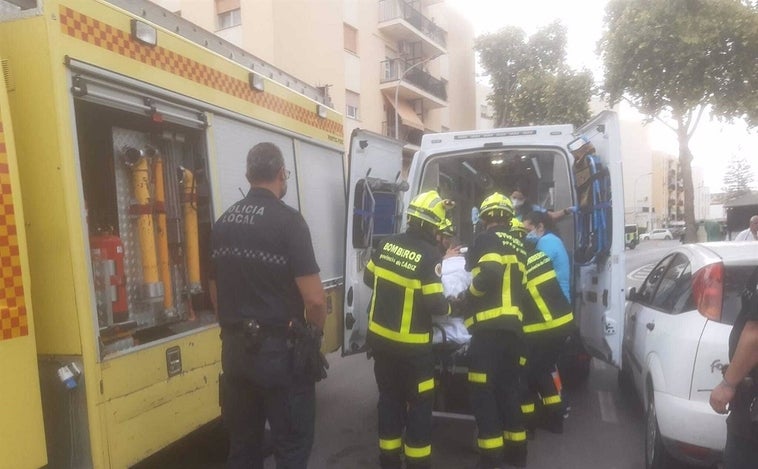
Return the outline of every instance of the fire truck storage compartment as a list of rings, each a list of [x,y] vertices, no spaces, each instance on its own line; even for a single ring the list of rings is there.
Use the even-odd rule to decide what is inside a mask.
[[[101,356],[107,355],[213,323],[215,318],[208,291],[209,237],[213,219],[207,163],[204,122],[177,123],[178,119],[167,119],[156,110],[132,109],[90,99],[75,99],[76,123],[84,200],[86,211]],[[151,103],[145,96],[141,102]]]

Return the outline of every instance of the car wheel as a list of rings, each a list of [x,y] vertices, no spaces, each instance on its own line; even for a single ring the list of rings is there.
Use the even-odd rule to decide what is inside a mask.
[[[657,416],[652,391],[650,391],[645,417],[645,463],[646,469],[664,469],[671,468],[675,463],[664,446],[657,421]]]
[[[670,236],[666,235],[664,239],[667,240],[671,240],[672,238]]]

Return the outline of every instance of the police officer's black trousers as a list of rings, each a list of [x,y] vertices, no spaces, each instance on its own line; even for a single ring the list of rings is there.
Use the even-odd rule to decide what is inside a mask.
[[[231,469],[263,469],[265,422],[270,424],[273,449],[277,469],[306,469],[314,438],[315,416],[315,385],[312,381],[304,383],[293,378],[290,370],[284,369],[290,376],[276,378],[280,373],[273,369],[280,365],[274,360],[275,365],[268,366],[263,352],[264,375],[272,379],[281,379],[282,383],[272,386],[262,385],[258,374],[249,372],[251,362],[259,358],[260,351],[252,352],[245,348],[244,336],[228,335],[223,336],[222,357],[224,376],[222,391],[222,417],[230,438],[230,445],[227,467]]]
[[[380,464],[382,468],[398,469],[402,467],[401,455],[405,454],[406,468],[430,468],[433,394],[434,387],[433,372],[433,357],[431,352],[410,356],[395,355],[383,352],[374,354],[374,370],[379,392],[378,413]]]
[[[480,451],[481,461],[480,466],[486,468],[498,467],[504,458],[508,462],[526,459],[526,435],[521,411],[520,382],[522,371],[521,359],[524,352],[523,342],[515,333],[505,331],[485,330],[473,332],[469,350],[469,372],[468,376],[471,406],[476,419],[478,430],[477,444]]]
[[[539,338],[527,337],[529,352],[526,367],[526,376],[522,406],[524,412],[526,427],[533,428],[540,419],[549,425],[556,426],[563,421],[564,408],[560,392],[553,377],[556,362],[565,338]]]

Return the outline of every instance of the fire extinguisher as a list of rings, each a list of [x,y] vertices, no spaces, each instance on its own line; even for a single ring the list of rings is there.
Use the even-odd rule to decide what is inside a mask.
[[[110,297],[112,304],[113,319],[114,323],[124,322],[128,320],[128,307],[126,289],[126,281],[124,265],[124,248],[121,239],[116,235],[109,233],[104,233],[90,237],[90,247],[93,251],[98,250],[100,261],[105,262],[109,278],[109,283]]]

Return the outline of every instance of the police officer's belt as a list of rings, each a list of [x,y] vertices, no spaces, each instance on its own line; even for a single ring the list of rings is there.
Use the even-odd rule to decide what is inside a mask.
[[[250,334],[257,335],[264,337],[283,338],[287,338],[290,333],[290,327],[288,324],[284,325],[259,325],[253,320],[246,320],[222,326],[222,330],[223,334],[236,335]]]

